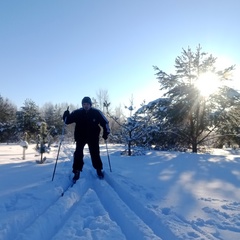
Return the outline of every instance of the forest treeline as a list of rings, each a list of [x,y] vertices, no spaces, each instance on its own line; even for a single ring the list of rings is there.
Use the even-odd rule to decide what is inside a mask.
[[[223,145],[239,147],[240,141],[240,93],[233,87],[231,83],[234,70],[234,66],[226,66],[223,70],[216,67],[217,59],[210,54],[203,52],[199,44],[194,52],[190,47],[183,49],[181,55],[175,59],[175,68],[176,70],[174,74],[168,74],[155,65],[153,67],[160,89],[158,99],[154,99],[148,103],[143,102],[140,108],[133,110],[134,100],[129,103],[127,116],[123,114],[123,110],[120,106],[112,109],[107,90],[99,90],[96,96],[91,96],[93,101],[93,107],[98,108],[105,113],[109,120],[111,129],[111,134],[109,138],[109,142],[126,144],[128,154],[132,156],[133,146],[152,147],[162,150],[178,150],[185,151],[189,149],[193,152],[197,152],[201,149],[208,147],[222,147]],[[37,106],[34,101],[27,98],[19,111],[9,98],[0,95],[0,142],[17,142],[21,140],[25,140],[29,142],[37,142],[40,138],[50,145],[52,142],[58,141],[62,133],[63,124],[62,115],[69,105],[71,110],[81,107],[68,103],[62,103],[58,104],[46,103],[42,106]],[[65,138],[73,141],[73,135],[74,125],[70,125],[66,127]],[[207,81],[203,83],[203,76],[207,77]],[[205,83],[205,89],[201,88]]]

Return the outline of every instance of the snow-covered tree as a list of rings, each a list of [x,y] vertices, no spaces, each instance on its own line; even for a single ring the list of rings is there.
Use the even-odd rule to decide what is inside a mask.
[[[219,124],[219,126],[217,130],[216,131],[216,135],[214,138],[215,142],[214,146],[217,147],[222,147],[223,145],[228,146],[238,145],[239,148],[240,146],[240,102],[239,104],[232,106],[230,110],[228,112],[227,118]]]
[[[167,123],[167,109],[170,101],[166,98],[160,98],[143,105],[142,106],[142,107],[137,110],[135,114],[137,116],[137,120],[141,127],[142,134],[142,138],[139,139],[139,141],[140,145],[144,145],[149,147],[152,145],[164,145],[164,144],[166,140],[161,133],[164,129],[165,133],[168,130],[166,125]]]
[[[9,99],[4,99],[0,94],[0,142],[3,142],[11,140],[15,141],[17,140],[16,127],[16,113],[17,109],[16,106],[11,103]]]
[[[38,152],[39,152],[41,156],[40,163],[43,163],[45,159],[43,158],[43,154],[48,151],[48,149],[46,145],[46,144],[48,141],[47,137],[49,133],[47,129],[47,124],[44,122],[43,121],[40,125],[39,133],[37,137],[37,147],[36,147]]]
[[[189,48],[186,50],[183,49],[182,56],[178,56],[175,61],[176,74],[168,74],[161,70],[156,66],[154,66],[157,78],[161,86],[160,90],[165,92],[164,96],[170,99],[171,102],[168,108],[168,115],[167,117],[169,124],[177,130],[176,134],[181,136],[185,143],[191,145],[193,152],[197,152],[198,144],[202,143],[209,135],[219,128],[221,122],[225,121],[229,116],[230,109],[239,101],[240,97],[239,93],[228,86],[229,80],[231,80],[231,74],[234,69],[234,65],[221,70],[217,69],[216,64],[217,58],[202,51],[200,45],[196,48],[196,52],[194,52]]]
[[[59,105],[54,105],[50,103],[46,103],[48,104],[44,104],[42,108],[40,109],[42,118],[43,118],[47,125],[48,130],[50,134],[49,136],[52,136],[53,138],[59,134],[61,134],[63,122],[62,121],[62,117],[63,111]]]
[[[120,125],[119,131],[117,131],[111,134],[112,136],[113,141],[124,142],[127,146],[127,153],[130,157],[132,154],[132,147],[135,145],[143,145],[145,141],[145,133],[143,124],[138,117],[138,115],[134,113],[134,115],[132,112],[134,108],[133,107],[133,101],[131,101],[131,103],[129,107],[124,107],[129,110],[129,117],[122,117],[122,115],[121,114],[117,116],[113,115],[108,110],[109,103],[108,105],[105,101],[105,106],[107,110],[108,117],[114,121],[119,127]]]
[[[35,140],[39,130],[39,122],[41,122],[40,112],[38,107],[35,103],[35,102],[30,99],[27,99],[26,101],[25,99],[24,106],[20,108],[22,108],[22,110],[17,112],[17,120],[18,130],[20,133],[24,133],[27,132],[32,140]]]

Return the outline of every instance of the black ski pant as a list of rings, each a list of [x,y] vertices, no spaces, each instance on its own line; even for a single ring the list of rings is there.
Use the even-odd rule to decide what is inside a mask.
[[[83,159],[84,155],[83,153],[85,144],[88,144],[88,146],[91,158],[92,164],[92,166],[96,169],[102,169],[103,165],[100,157],[99,142],[99,138],[95,138],[97,139],[85,140],[84,139],[76,141],[76,148],[74,153],[73,172],[78,171],[82,171],[82,170],[84,163]]]

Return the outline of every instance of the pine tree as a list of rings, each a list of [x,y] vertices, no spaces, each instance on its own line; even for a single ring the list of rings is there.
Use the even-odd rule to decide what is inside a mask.
[[[0,142],[7,142],[10,140],[16,141],[17,140],[16,127],[16,114],[17,110],[16,106],[11,103],[8,99],[4,99],[0,94]]]
[[[39,123],[40,123],[42,119],[41,118],[39,109],[35,102],[29,99],[27,99],[26,101],[25,99],[24,106],[20,108],[22,108],[22,110],[17,113],[17,117],[18,131],[21,133],[27,132],[32,140],[35,140],[38,133],[39,127]]]
[[[47,143],[47,138],[48,134],[47,125],[45,122],[42,122],[40,128],[40,134],[38,136],[38,140],[39,140],[38,144],[40,144],[39,150],[38,148],[40,155],[41,153],[41,158],[40,163],[43,163],[44,162],[43,153],[45,153],[47,148],[45,144]]]
[[[235,90],[228,87],[227,83],[231,78],[231,73],[234,69],[234,65],[221,70],[216,70],[216,58],[202,51],[200,45],[196,48],[196,52],[194,52],[189,48],[186,50],[183,49],[182,56],[177,57],[175,61],[176,74],[168,74],[154,66],[157,78],[161,86],[161,90],[165,91],[164,97],[165,96],[170,99],[171,102],[167,110],[168,114],[168,120],[169,126],[172,126],[176,135],[180,136],[185,143],[191,145],[193,152],[197,152],[198,143],[199,145],[212,133],[219,128],[221,122],[228,118],[228,112],[232,106],[238,102],[240,96]],[[216,77],[221,85],[213,92],[207,96],[204,96],[199,89],[198,84],[202,75],[207,73],[210,73]],[[208,86],[214,80],[213,77],[208,77]]]

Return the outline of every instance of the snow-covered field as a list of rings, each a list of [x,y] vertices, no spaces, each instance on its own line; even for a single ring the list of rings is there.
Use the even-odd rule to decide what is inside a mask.
[[[69,188],[72,176],[71,170],[74,145],[63,142],[60,152],[54,180],[52,178],[58,147],[52,147],[51,152],[44,155],[48,158],[44,164],[35,163],[41,157],[36,155],[33,144],[26,151],[26,159],[22,160],[22,146],[10,144],[0,144],[0,240],[7,240],[19,239],[33,240],[98,239],[104,240],[111,239],[120,239],[139,240],[144,239],[183,240],[192,239],[199,240],[205,239],[240,240],[240,154],[228,151],[214,152],[210,154],[199,154],[172,152],[147,151],[145,155],[129,157],[119,154],[125,148],[120,145],[114,145],[108,144],[112,172],[109,171],[108,159],[105,145],[101,146],[101,154],[104,165],[105,179],[100,181],[96,176],[91,164],[90,158],[87,147],[85,151],[85,165],[80,179],[74,186]]]

